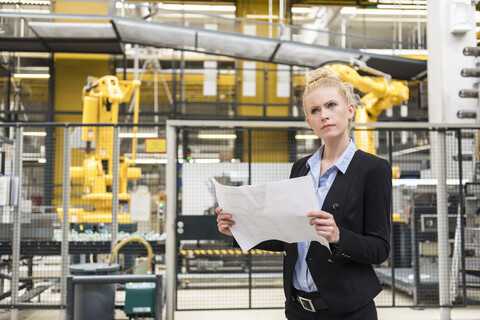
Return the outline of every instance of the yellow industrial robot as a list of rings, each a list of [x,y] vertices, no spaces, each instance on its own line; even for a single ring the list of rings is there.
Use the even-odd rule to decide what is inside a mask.
[[[355,69],[348,65],[344,64],[333,64],[324,66],[340,76],[343,81],[349,82],[357,89],[365,94],[360,100],[361,104],[357,107],[354,121],[361,124],[371,122],[376,122],[378,117],[383,110],[389,109],[396,105],[400,105],[409,99],[409,91],[408,87],[404,82],[390,79],[385,76],[361,76]],[[369,127],[359,127],[360,130],[356,130],[357,146],[362,150],[376,155],[375,139],[373,131],[369,130]]]
[[[86,155],[83,161],[83,166],[71,167],[70,172],[72,183],[83,183],[81,199],[86,201],[93,210],[87,210],[80,208],[69,209],[69,222],[84,223],[111,223],[112,214],[113,146],[114,130],[112,126],[84,126],[82,130],[82,140],[87,141]],[[118,122],[118,112],[120,103],[130,102],[135,92],[134,124],[138,123],[140,81],[136,80],[130,81],[120,81],[114,76],[106,76],[99,78],[89,77],[82,93],[83,107],[83,113],[82,124],[112,124]],[[127,184],[129,179],[139,179],[141,175],[141,168],[131,167],[135,164],[136,148],[136,137],[137,127],[133,127],[132,158],[121,156],[119,166],[119,203],[130,203],[130,196],[127,192]],[[118,212],[118,223],[131,223],[129,212]],[[58,210],[61,218],[63,210]]]

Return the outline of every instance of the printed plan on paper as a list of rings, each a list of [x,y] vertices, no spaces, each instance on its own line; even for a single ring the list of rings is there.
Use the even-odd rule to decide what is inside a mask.
[[[310,176],[296,178],[252,186],[226,186],[214,181],[217,200],[224,213],[229,213],[233,215],[233,219],[236,223],[231,229],[233,235],[243,251],[247,251],[262,241],[275,239],[290,243],[308,241],[317,241],[329,248],[327,240],[316,233],[314,226],[310,225],[307,212],[320,209],[316,198],[312,180]]]

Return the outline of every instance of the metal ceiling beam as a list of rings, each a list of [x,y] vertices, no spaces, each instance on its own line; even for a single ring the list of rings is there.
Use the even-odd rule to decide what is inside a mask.
[[[130,43],[161,48],[171,48],[179,50],[226,56],[241,59],[315,68],[332,60],[343,60],[350,63],[356,60],[362,60],[369,66],[389,74],[394,78],[407,80],[416,77],[426,69],[426,61],[386,55],[376,54],[354,49],[346,49],[330,46],[324,46],[274,38],[245,35],[241,33],[218,31],[180,25],[155,22],[149,22],[139,19],[104,16],[93,16],[109,21],[108,23],[97,23],[93,24],[73,22],[72,23],[38,22],[39,17],[43,19],[47,16],[51,19],[81,19],[92,20],[92,15],[51,14],[47,15],[27,14],[17,14],[16,18],[35,17],[37,21],[27,23],[37,37],[23,38],[0,38],[0,46],[6,51],[64,52],[124,54],[123,43]],[[281,28],[295,28],[291,26],[274,24]],[[5,16],[13,17],[13,15],[0,13],[0,17]],[[378,39],[364,37],[365,41]],[[338,33],[328,33],[334,35]]]

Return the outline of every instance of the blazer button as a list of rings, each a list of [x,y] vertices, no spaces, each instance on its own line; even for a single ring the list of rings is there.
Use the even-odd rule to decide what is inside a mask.
[[[329,259],[327,261],[332,264],[334,263],[333,260]]]
[[[337,203],[333,204],[333,209],[337,209],[341,206]]]

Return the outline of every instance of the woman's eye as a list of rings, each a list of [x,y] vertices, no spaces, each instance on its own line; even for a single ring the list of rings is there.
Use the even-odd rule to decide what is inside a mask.
[[[336,107],[336,103],[332,102],[327,105],[329,106],[327,107],[332,108]]]
[[[312,109],[311,112],[311,114],[315,114],[319,111],[316,109]]]

